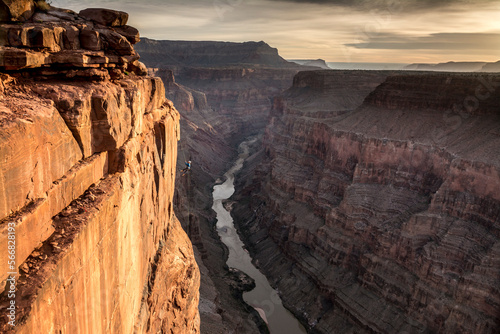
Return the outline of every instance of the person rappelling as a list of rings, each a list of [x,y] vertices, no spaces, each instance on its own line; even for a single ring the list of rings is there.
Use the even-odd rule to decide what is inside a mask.
[[[184,175],[191,170],[191,160],[187,161],[185,161],[185,162],[186,167],[180,171],[183,173],[181,175],[183,176]]]

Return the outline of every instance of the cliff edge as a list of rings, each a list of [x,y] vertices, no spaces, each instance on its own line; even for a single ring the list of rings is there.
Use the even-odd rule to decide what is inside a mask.
[[[200,276],[191,245],[173,211],[172,201],[176,174],[177,142],[180,138],[178,113],[171,102],[165,99],[165,87],[160,79],[147,76],[146,67],[137,61],[139,57],[132,46],[139,38],[137,30],[126,25],[128,14],[104,9],[89,9],[76,13],[28,1],[0,1],[0,7],[9,9],[2,12],[0,30],[0,213],[1,280],[4,290],[0,297],[3,313],[0,322],[0,330],[4,332],[33,333],[155,333],[159,331],[173,333],[199,333],[198,293]]]

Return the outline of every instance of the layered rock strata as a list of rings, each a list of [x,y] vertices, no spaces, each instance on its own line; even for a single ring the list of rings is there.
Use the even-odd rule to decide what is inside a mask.
[[[373,81],[373,72],[319,71],[300,73],[295,77],[293,87],[274,103],[271,122],[266,131],[263,148],[251,161],[236,199],[242,202],[233,212],[257,262],[280,291],[285,304],[308,325],[310,333],[495,333],[499,331],[500,284],[500,163],[498,152],[500,145],[500,76],[494,75],[427,73],[390,75],[371,92],[367,84]],[[366,92],[357,97],[347,92],[360,92],[361,86]]]
[[[122,74],[109,81],[109,75],[81,76],[75,81],[68,73],[86,68],[85,62],[65,63],[68,71],[58,71],[61,63],[11,67],[3,62],[0,75],[0,235],[0,247],[7,251],[11,226],[15,227],[15,264],[7,269],[8,253],[1,251],[1,279],[6,290],[0,295],[0,302],[4,311],[13,299],[16,303],[15,330],[20,333],[199,333],[199,318],[198,305],[200,275],[190,242],[173,212],[173,198],[176,173],[177,143],[180,138],[179,115],[171,102],[165,99],[165,89],[160,79],[141,75],[145,71],[125,72],[126,67],[118,66]],[[93,9],[81,12],[76,21],[68,24],[93,27],[96,36],[103,36],[97,29],[105,29],[113,36],[115,27],[123,28],[126,18],[125,13]],[[36,48],[30,44],[16,46],[16,50],[52,55],[62,51]],[[9,296],[8,272],[17,272],[15,299]],[[0,319],[0,330],[7,333],[14,330],[5,314]],[[30,32],[38,13],[22,25],[16,25],[21,32]],[[108,62],[89,67],[110,74]],[[82,54],[89,55],[88,49],[71,50],[77,58]],[[109,43],[101,52],[105,55],[117,49]],[[0,27],[10,33],[13,28],[8,24]],[[2,47],[1,52],[10,52],[14,46]],[[47,81],[46,68],[55,72]]]

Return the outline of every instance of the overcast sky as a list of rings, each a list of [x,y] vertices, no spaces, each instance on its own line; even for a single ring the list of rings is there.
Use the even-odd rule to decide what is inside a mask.
[[[500,0],[371,0],[154,0],[148,1],[126,0],[52,0],[52,5],[77,11],[90,7],[101,7],[122,10],[129,13],[129,24],[139,29],[142,36],[155,39],[176,40],[263,41],[278,49],[280,54],[287,59],[302,59],[321,58],[331,62],[397,62],[401,63],[463,61],[500,61]]]

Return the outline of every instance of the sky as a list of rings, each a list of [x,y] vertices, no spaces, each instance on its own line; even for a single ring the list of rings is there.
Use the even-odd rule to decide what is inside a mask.
[[[329,62],[421,63],[433,63],[453,61],[485,61],[494,62],[500,60],[500,0],[319,0],[97,0],[51,0],[53,6],[78,11],[85,8],[96,7],[116,9],[129,13],[129,24],[139,29],[141,36],[161,40],[207,40],[240,42],[261,40],[278,49],[281,56],[287,59],[323,59]]]

